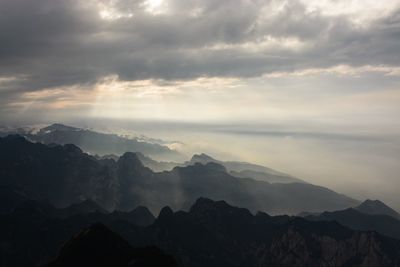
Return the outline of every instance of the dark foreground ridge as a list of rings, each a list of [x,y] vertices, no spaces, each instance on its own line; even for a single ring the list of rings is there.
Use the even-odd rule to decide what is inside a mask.
[[[253,215],[246,209],[234,207],[223,201],[214,201],[200,197],[188,212],[163,212],[153,225],[149,226],[146,230],[154,239],[154,243],[183,261],[183,266],[347,266],[400,266],[400,241],[384,237],[374,232],[358,232],[342,226],[335,222],[311,222],[297,217],[281,216],[272,217],[264,213]]]
[[[273,216],[260,212],[254,216],[249,210],[232,206],[223,201],[215,201],[205,198],[199,198],[192,206],[188,212],[182,211],[174,212],[170,207],[164,207],[155,221],[150,224],[142,225],[132,220],[128,213],[119,212],[105,213],[88,211],[66,217],[54,217],[53,212],[57,209],[41,202],[33,201],[9,214],[0,216],[0,258],[3,266],[23,267],[30,266],[103,266],[174,266],[170,254],[179,266],[190,267],[209,266],[213,267],[266,266],[287,267],[316,266],[400,266],[400,241],[383,236],[375,232],[353,230],[331,221],[312,222],[298,217],[284,216]],[[126,264],[154,262],[149,259],[159,262],[155,265],[126,265]],[[136,212],[146,217],[147,209],[139,207]]]
[[[50,267],[86,267],[90,266],[103,267],[154,267],[158,266],[169,267],[173,267],[177,265],[173,257],[166,254],[156,247],[132,248],[130,244],[115,233],[102,224],[97,223],[84,230],[67,242],[63,247],[58,257],[47,266]]]

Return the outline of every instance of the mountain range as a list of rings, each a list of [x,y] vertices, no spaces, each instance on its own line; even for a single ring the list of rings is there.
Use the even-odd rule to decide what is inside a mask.
[[[29,140],[46,144],[73,144],[79,147],[87,153],[103,155],[112,154],[121,155],[127,151],[141,152],[141,153],[158,158],[163,158],[180,159],[181,155],[177,151],[173,150],[162,144],[147,142],[134,137],[130,138],[114,134],[97,132],[89,129],[84,129],[56,123],[35,131],[31,129],[22,128],[3,130],[0,134],[4,136],[11,134],[18,134],[24,136]]]
[[[315,211],[325,210],[330,211],[351,207],[357,205],[358,201],[337,193],[326,188],[304,183],[270,183],[249,178],[239,178],[231,175],[224,166],[217,163],[211,162],[204,165],[199,163],[182,167],[175,167],[172,171],[155,172],[143,165],[136,153],[127,152],[116,161],[112,159],[98,159],[85,153],[79,148],[74,145],[47,145],[39,143],[33,143],[18,135],[13,135],[0,139],[0,186],[13,186],[31,194],[40,199],[45,199],[57,207],[63,207],[87,199],[93,200],[108,210],[120,209],[126,211],[142,204],[157,213],[165,204],[176,210],[189,208],[191,203],[200,197],[207,197],[215,199],[223,199],[235,205],[245,207],[254,212],[259,211],[265,211],[274,214],[296,214],[304,210]]]
[[[298,178],[292,176],[272,169],[267,167],[255,164],[245,162],[231,161],[223,161],[217,160],[206,154],[202,153],[193,155],[190,161],[184,163],[184,165],[192,165],[196,163],[206,164],[211,162],[219,164],[225,167],[229,173],[233,176],[241,178],[251,178],[256,180],[265,181],[271,183],[305,183],[304,181]]]
[[[204,153],[193,155],[191,159],[182,163],[163,161],[157,161],[137,151],[136,153],[142,164],[156,172],[169,171],[176,167],[183,167],[197,164],[198,163],[205,165],[208,163],[216,163],[225,167],[230,175],[240,178],[250,178],[261,181],[265,181],[271,183],[307,183],[300,179],[264,166],[245,162],[231,161],[220,161]],[[107,158],[114,158],[116,157],[108,154]]]
[[[336,222],[322,221],[315,222],[296,217],[286,216],[271,216],[262,212],[253,215],[249,210],[232,206],[223,201],[215,201],[204,198],[198,198],[188,211],[174,211],[168,207],[163,208],[157,218],[145,225],[139,225],[125,217],[116,217],[112,214],[80,209],[80,213],[61,218],[54,217],[44,203],[35,201],[6,215],[0,215],[0,259],[3,266],[46,266],[50,267],[63,266],[173,266],[198,267],[202,266],[221,267],[246,266],[311,266],[400,266],[400,241],[369,231],[356,231],[341,225]],[[140,207],[138,215],[146,217],[146,212],[140,212]]]
[[[217,163],[224,166],[232,176],[243,178],[251,178],[272,183],[291,183],[296,182],[305,183],[303,180],[267,167],[246,162],[230,161],[220,161],[204,153],[196,154],[188,161],[182,163],[171,161],[171,159],[179,159],[183,157],[176,151],[170,149],[159,139],[157,143],[148,141],[155,140],[151,138],[142,139],[125,137],[114,134],[102,133],[91,130],[74,127],[58,123],[56,123],[36,130],[28,127],[22,127],[14,129],[6,129],[0,130],[0,136],[5,136],[11,134],[18,134],[25,137],[29,140],[46,144],[73,144],[77,146],[87,153],[95,155],[100,159],[111,158],[117,160],[119,156],[128,151],[135,152],[145,167],[151,168],[154,172],[169,171],[178,166],[185,166],[200,163],[205,164],[211,162]],[[159,159],[169,159],[170,161],[155,160],[150,157],[155,157]]]
[[[381,201],[379,200],[373,200],[367,199],[358,206],[354,208],[360,212],[371,215],[385,215],[390,216],[399,220],[400,220],[400,214],[396,211]]]
[[[400,239],[400,225],[399,214],[394,210],[379,200],[367,200],[355,207],[342,210],[312,214],[303,214],[304,218],[313,221],[335,221],[353,229],[375,231],[381,234],[395,238]]]
[[[35,139],[58,131],[68,135],[86,130],[63,125],[54,125],[37,133],[0,137],[0,266],[85,267],[166,266],[199,267],[280,266],[284,267],[349,266],[400,266],[400,214],[379,200],[358,201],[329,189],[311,184],[297,178],[260,165],[243,162],[217,160],[206,154],[196,154],[188,161],[181,163],[155,160],[143,152],[125,152],[120,155],[109,153],[101,155],[91,155],[87,150],[66,142],[62,135],[56,134],[62,141],[52,142]],[[101,139],[106,141],[108,137],[101,136],[94,133]],[[290,215],[300,213],[301,217]]]

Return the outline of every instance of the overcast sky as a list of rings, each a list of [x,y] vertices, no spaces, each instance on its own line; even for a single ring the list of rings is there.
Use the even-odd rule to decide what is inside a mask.
[[[0,0],[0,115],[3,120],[17,120],[43,118],[50,120],[63,119],[76,116],[196,121],[266,120],[317,121],[348,123],[385,123],[393,126],[399,113],[400,52],[400,1],[394,0],[314,0],[217,0],[98,0],[81,1],[63,0]]]

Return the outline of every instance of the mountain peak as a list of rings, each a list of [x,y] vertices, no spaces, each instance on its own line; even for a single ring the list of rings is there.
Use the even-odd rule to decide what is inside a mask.
[[[84,230],[65,244],[56,260],[48,266],[123,266],[127,266],[127,264],[131,258],[131,247],[128,242],[124,240],[119,236],[102,224],[97,223]]]
[[[155,218],[154,216],[147,207],[143,206],[137,206],[137,207],[133,209],[133,210],[129,212],[132,216],[133,215],[144,217],[151,218],[151,220],[154,220]]]
[[[158,216],[159,220],[161,218],[166,218],[172,215],[173,215],[174,212],[173,211],[169,206],[166,206],[162,208]]]
[[[395,218],[400,219],[400,214],[396,211],[388,206],[383,202],[379,200],[373,200],[367,199],[362,203],[358,206],[354,208],[363,213],[373,215],[386,215],[391,216]]]
[[[82,130],[82,129],[66,125],[59,123],[55,123],[41,129],[40,130],[41,134],[42,133],[57,131],[77,131]]]
[[[137,154],[133,152],[125,152],[118,160],[118,164],[128,164],[139,167],[143,168],[144,167]]]
[[[360,205],[364,204],[373,205],[377,205],[384,206],[388,207],[385,203],[377,199],[373,200],[369,199],[367,199]]]
[[[200,153],[202,154],[194,154],[191,159],[190,161],[193,162],[207,163],[208,162],[217,162],[217,160],[208,155],[204,153]]]
[[[197,199],[193,205],[192,204],[191,210],[195,210],[201,207],[207,207],[205,208],[212,206],[217,202],[207,198],[201,197]],[[218,201],[222,203],[220,204],[226,205],[224,204],[229,205],[224,201]]]

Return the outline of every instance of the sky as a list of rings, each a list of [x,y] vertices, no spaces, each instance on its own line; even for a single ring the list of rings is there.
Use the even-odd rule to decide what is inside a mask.
[[[131,121],[133,131],[137,122],[151,122],[152,129],[138,129],[157,136],[175,138],[173,129],[180,128],[178,136],[187,142],[202,139],[205,146],[218,154],[272,165],[310,178],[312,182],[332,186],[345,192],[350,182],[353,188],[362,181],[366,183],[362,197],[371,193],[377,182],[385,181],[393,188],[386,188],[379,196],[392,195],[391,202],[395,197],[395,187],[400,188],[397,162],[399,158],[400,120],[400,0],[104,0],[0,0],[0,124],[26,124],[81,121],[90,122]],[[230,140],[242,145],[230,150],[233,146],[219,147],[221,140]],[[156,127],[167,122],[175,127],[166,127],[169,131],[159,131]],[[273,156],[263,151],[275,151]]]

